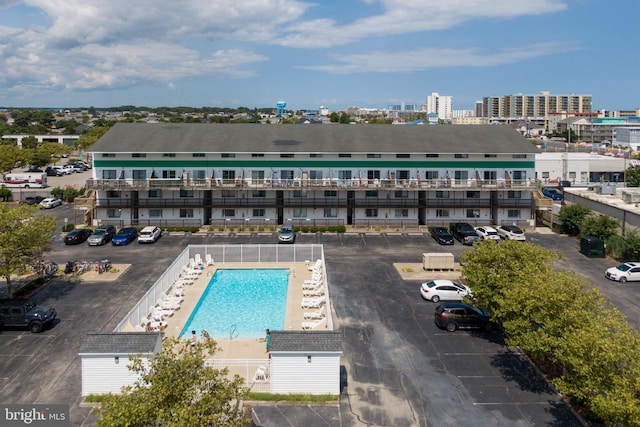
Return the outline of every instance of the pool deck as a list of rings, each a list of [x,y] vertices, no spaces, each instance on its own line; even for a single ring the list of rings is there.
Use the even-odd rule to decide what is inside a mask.
[[[192,285],[184,285],[184,300],[177,311],[171,316],[165,319],[167,326],[164,332],[167,337],[178,337],[186,324],[192,312],[206,288],[211,278],[217,269],[236,268],[290,268],[290,274],[286,305],[286,310],[284,330],[302,330],[303,315],[304,311],[314,311],[315,309],[305,310],[301,308],[301,301],[303,297],[303,280],[311,279],[312,273],[306,263],[300,263],[217,263],[213,266],[207,266]],[[264,339],[224,339],[216,338],[219,349],[213,358],[218,359],[268,359]],[[322,330],[327,328],[327,321],[326,319],[313,330]],[[326,317],[326,303],[322,309]]]

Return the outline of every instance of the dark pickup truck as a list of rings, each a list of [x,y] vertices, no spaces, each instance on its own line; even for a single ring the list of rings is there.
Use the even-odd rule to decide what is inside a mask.
[[[57,314],[55,308],[44,306],[38,306],[30,300],[22,299],[0,299],[0,327],[25,327],[35,334],[41,332],[46,325],[52,323]]]
[[[464,222],[454,222],[449,224],[449,229],[452,235],[458,240],[465,245],[471,245],[479,239],[479,237],[476,232],[474,228],[469,224]]]

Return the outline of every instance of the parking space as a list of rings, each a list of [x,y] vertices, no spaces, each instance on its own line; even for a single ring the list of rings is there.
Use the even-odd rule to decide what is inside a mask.
[[[421,263],[423,252],[453,252],[457,260],[464,247],[457,242],[452,246],[440,246],[426,233],[394,233],[299,234],[297,243],[319,243],[324,245],[336,325],[344,333],[344,388],[339,404],[318,408],[281,405],[256,407],[261,426],[302,425],[337,426],[378,425],[411,426],[444,425],[474,426],[478,425],[517,426],[550,425],[577,426],[581,425],[570,409],[554,392],[529,362],[513,349],[506,348],[500,334],[459,331],[449,333],[436,327],[433,322],[434,304],[423,300],[419,293],[419,280],[402,280],[393,263]],[[110,331],[187,244],[255,244],[276,243],[276,232],[245,235],[187,235],[175,232],[150,245],[131,244],[123,247],[65,246],[59,238],[54,241],[50,257],[61,266],[68,260],[109,258],[114,264],[133,264],[118,282],[99,283],[81,282],[71,278],[55,279],[36,296],[38,302],[54,305],[60,315],[57,324],[37,336],[25,331],[5,331],[0,334],[3,345],[0,351],[0,401],[11,403],[63,403],[71,405],[72,425],[90,425],[94,422],[87,408],[80,407],[80,362],[76,352],[86,332]],[[622,296],[637,292],[640,284],[621,285],[605,280],[602,274],[612,261],[587,259],[577,251],[577,242],[569,238],[539,234],[530,236],[535,242],[566,254],[558,266],[576,271],[623,299],[623,304],[637,320],[640,307]]]

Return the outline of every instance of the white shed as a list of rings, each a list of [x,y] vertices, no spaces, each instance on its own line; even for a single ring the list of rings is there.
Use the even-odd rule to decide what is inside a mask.
[[[132,385],[138,379],[138,375],[129,370],[129,355],[140,355],[144,359],[150,359],[162,349],[162,333],[132,332],[128,333],[88,333],[80,347],[79,355],[81,359],[82,379],[82,396],[93,394],[120,393],[123,386]]]
[[[337,331],[271,331],[270,347],[269,348],[271,357],[270,368],[270,379],[271,393],[331,394],[340,395],[340,359],[342,352],[342,334]]]

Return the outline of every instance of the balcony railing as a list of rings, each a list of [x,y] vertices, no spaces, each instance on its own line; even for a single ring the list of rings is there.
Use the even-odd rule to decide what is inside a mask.
[[[285,179],[262,179],[238,178],[236,179],[95,179],[88,179],[86,185],[88,189],[103,190],[185,189],[301,189],[305,188],[320,189],[342,188],[366,190],[385,189],[489,189],[499,188],[522,189],[535,188],[535,180],[531,179],[523,180],[501,179],[489,180],[467,179],[458,180],[445,178],[435,179],[338,179],[334,178],[314,179],[304,179],[299,178]]]

